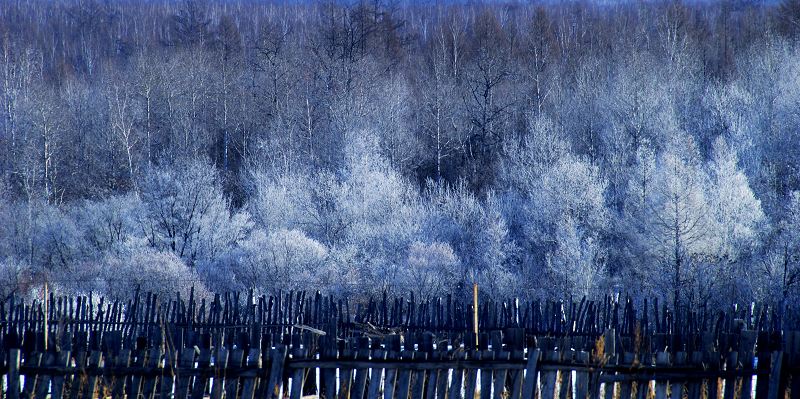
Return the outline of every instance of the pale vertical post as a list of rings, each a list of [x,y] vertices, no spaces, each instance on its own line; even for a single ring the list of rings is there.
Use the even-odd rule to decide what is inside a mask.
[[[47,351],[48,347],[48,304],[49,300],[48,291],[48,284],[45,278],[44,285],[44,314],[43,318],[44,318],[43,324],[44,328],[44,351]]]
[[[475,349],[479,348],[478,347],[478,338],[479,334],[478,327],[478,284],[474,282],[473,287],[473,319],[474,325],[473,327],[475,339]]]

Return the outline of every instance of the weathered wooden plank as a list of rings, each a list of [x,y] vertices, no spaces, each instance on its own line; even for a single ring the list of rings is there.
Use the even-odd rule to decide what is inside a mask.
[[[751,370],[754,368],[755,346],[757,335],[756,331],[745,330],[741,332],[739,351],[740,363],[743,370]],[[750,399],[753,394],[753,383],[752,378],[748,377],[742,378],[741,391],[741,399]]]
[[[589,375],[588,370],[580,370],[576,372],[574,394],[573,399],[587,399],[589,396]],[[576,362],[582,365],[588,365],[589,361],[589,352],[581,351],[576,354]]]
[[[324,369],[320,371],[322,388],[321,396],[327,399],[335,399],[337,395],[336,370],[328,370]],[[336,337],[323,336],[320,342],[320,359],[336,359],[338,355],[335,340],[336,342]]]
[[[255,394],[255,390],[259,379],[255,376],[249,376],[244,378],[243,379],[241,398],[244,399],[253,399]],[[256,368],[260,369],[262,367],[261,356],[261,351],[255,348],[251,348],[247,357],[247,364],[248,368]]]
[[[422,399],[424,394],[425,383],[427,378],[430,373],[427,371],[423,370],[421,371],[416,371],[413,376],[412,387],[413,385],[411,394],[413,399]],[[427,354],[426,352],[414,351],[414,360],[424,360]],[[355,399],[362,399],[363,397],[358,397]]]
[[[49,394],[49,390],[51,378],[51,376],[47,374],[42,374],[39,378],[41,380],[37,383],[35,398],[46,399]],[[45,355],[45,359],[42,364],[47,367],[55,366],[57,361],[56,357],[56,353],[52,352],[47,352]]]
[[[438,379],[440,375],[440,370],[436,369],[429,370],[429,372],[427,384],[426,389],[426,399],[436,399],[436,392],[438,384]],[[430,353],[431,359],[436,359],[440,358],[439,353],[435,352]]]
[[[557,370],[548,370],[542,373],[542,378],[540,390],[541,391],[540,396],[541,399],[554,399],[555,395],[555,390],[557,379]],[[546,358],[544,359],[550,362],[556,362],[560,360],[560,354],[556,351],[547,351],[545,354]],[[628,399],[627,397],[622,399]]]
[[[132,397],[139,398],[141,394],[142,387],[143,377],[138,375],[135,375],[130,378],[130,383],[128,384],[129,394]],[[147,353],[144,349],[140,349],[135,352],[135,359],[131,362],[133,367],[144,367],[147,363]]]
[[[395,387],[395,399],[408,399],[408,395],[410,390],[411,370],[407,369],[399,369],[397,379]],[[400,354],[402,360],[410,360],[412,356],[411,351],[402,351]],[[347,399],[346,397],[341,399]]]
[[[797,367],[800,366],[800,331],[789,331],[785,333],[784,350],[787,355],[784,366],[790,370],[797,370]],[[786,387],[792,397],[796,397],[800,396],[800,373],[786,370],[791,374],[791,385]]]
[[[651,387],[650,380],[645,378],[640,378],[635,381],[636,387],[636,393],[635,397],[638,399],[646,399],[650,397],[650,393]]]
[[[503,399],[508,396],[506,393],[506,381],[508,373],[507,369],[492,370],[493,386],[493,390],[492,399]],[[510,353],[505,351],[499,351],[495,353],[495,359],[498,360],[506,361],[510,360]]]
[[[388,368],[385,370],[384,389],[383,399],[394,399],[395,389],[395,385],[397,374],[397,369],[393,368]],[[386,360],[397,360],[399,354],[393,351],[389,351],[386,355]]]
[[[439,376],[436,383],[436,393],[437,397],[441,399],[445,399],[447,394],[448,388],[448,380],[450,372],[450,368],[446,367],[439,370]],[[446,344],[445,344],[439,355],[440,360],[446,356]]]
[[[303,388],[307,372],[307,370],[302,368],[297,368],[293,373],[291,377],[290,399],[301,399],[303,395]],[[299,359],[304,358],[306,353],[306,348],[297,348],[293,350],[293,359]],[[366,382],[366,371],[364,371],[364,382]]]
[[[778,351],[772,354],[770,375],[769,380],[769,391],[767,399],[778,399],[784,397],[785,376],[784,371],[784,355],[783,351]]]
[[[240,378],[236,375],[226,372],[225,377],[225,394],[226,398],[237,398],[239,393],[240,383]],[[244,353],[243,349],[237,348],[232,351],[228,360],[228,366],[232,368],[239,368],[243,365],[244,357]]]
[[[671,379],[669,386],[669,399],[682,399],[683,397],[684,385],[685,387],[684,381],[675,379]],[[675,357],[675,361],[674,364],[679,367],[685,365],[687,361],[687,352],[678,352]]]
[[[477,369],[467,369],[465,373],[464,381],[464,385],[465,389],[464,396],[465,399],[476,399],[477,377],[478,373]],[[480,360],[481,356],[481,352],[473,350],[469,352],[469,358],[477,360]],[[431,376],[433,378],[433,372]]]
[[[36,386],[40,379],[40,375],[31,373],[26,373],[25,375],[23,388],[22,395],[23,398],[32,398],[35,393]],[[43,357],[41,353],[32,353],[27,356],[29,357],[25,362],[25,367],[37,367],[41,365]]]
[[[350,396],[350,392],[352,384],[353,374],[353,368],[348,366],[344,366],[339,369],[339,381],[337,395],[338,399],[348,399]],[[339,358],[351,360],[354,354],[349,344],[341,351]]]
[[[165,399],[171,398],[176,376],[174,369],[178,363],[178,351],[170,349],[164,352],[164,372],[160,378],[160,386],[159,390],[160,394],[160,398]]]
[[[76,358],[75,356],[76,372],[72,378],[68,395],[72,399],[76,399],[80,398],[80,393],[87,381],[87,375],[85,372],[87,357],[87,353],[82,349],[77,352]]]
[[[194,378],[194,385],[192,388],[191,399],[204,399],[206,392],[206,388],[208,388],[208,383],[209,373],[206,371]],[[197,360],[197,367],[203,370],[208,370],[211,364],[211,349],[200,349],[200,354]]]
[[[522,395],[522,388],[524,380],[525,369],[513,369],[509,371],[510,375],[510,390],[508,399],[520,399]],[[524,352],[521,350],[514,349],[511,356],[512,361],[519,362],[524,361]]]
[[[559,371],[559,380],[558,399],[567,399],[572,390],[572,369],[563,369]],[[574,360],[575,351],[571,349],[567,350],[562,350],[562,362],[570,364]],[[569,347],[568,345],[564,345],[564,347]]]
[[[600,362],[610,366],[614,366],[618,363],[616,331],[614,327],[608,329],[608,325],[599,342],[603,349],[602,353],[602,357],[598,359]],[[604,383],[603,390],[603,399],[612,399],[614,396],[616,383],[612,382]],[[607,311],[611,311],[610,307],[611,305],[610,300],[607,304]],[[598,374],[597,379],[598,386],[600,377]],[[599,396],[600,386],[597,388]]]
[[[158,382],[158,375],[151,375],[144,377],[143,382],[142,394],[144,398],[151,399],[155,397],[156,393],[156,389]],[[163,368],[161,368],[162,352],[160,347],[151,349],[145,362],[146,367],[153,369],[160,369],[161,373],[163,373]]]
[[[370,370],[366,368],[360,368],[356,370],[350,398],[357,399],[363,399],[366,392],[366,386],[367,376]],[[356,358],[359,359],[368,360],[370,352],[368,342],[362,342],[356,354]]]
[[[480,399],[491,399],[492,395],[493,379],[492,370],[487,368],[479,368],[480,390]],[[481,360],[494,360],[494,355],[493,351],[487,350],[483,350],[481,353]]]
[[[227,369],[229,356],[229,351],[225,348],[221,347],[216,350],[214,358],[214,370],[213,379],[211,387],[211,399],[222,399],[225,386],[225,370]]]
[[[655,399],[667,399],[667,394],[669,381],[665,380],[656,380],[655,395]],[[656,355],[656,366],[667,367],[671,364],[669,352],[658,352]]]
[[[64,394],[65,382],[66,379],[64,375],[59,374],[52,377],[51,392],[51,397],[55,399],[56,398],[62,398]],[[70,362],[70,351],[65,350],[58,353],[57,358],[57,365],[60,367],[66,367]],[[123,396],[121,395],[117,396],[114,396],[115,398]]]
[[[631,399],[633,391],[633,383],[630,381],[620,381],[619,384],[619,399]],[[635,357],[633,353],[629,352],[625,352],[622,356],[622,364],[628,366],[633,367],[633,362]]]
[[[268,396],[269,371],[272,364],[271,354],[272,342],[272,334],[268,335],[264,335],[260,336],[261,343],[260,344],[261,349],[260,352],[260,364],[257,378],[255,382],[254,395],[257,398],[263,398]],[[255,337],[251,339],[254,342],[258,340]]]
[[[702,392],[702,381],[697,379],[691,379],[687,385],[687,394],[689,399],[700,399]],[[690,364],[694,367],[701,368],[703,367],[702,356],[701,352],[696,351],[691,354]]]
[[[506,342],[506,350],[510,352],[510,357],[513,363],[521,363],[524,361],[525,331],[514,322],[508,321],[516,327],[507,329],[504,333]],[[509,369],[507,383],[508,399],[520,399],[522,392],[522,387],[524,376],[524,369]],[[519,310],[516,303],[509,310],[509,316],[513,319],[516,313],[517,317]]]
[[[710,331],[703,332],[702,341],[703,352],[704,360],[703,358],[705,369],[714,372],[720,370],[720,355],[717,349],[717,338],[714,333]],[[719,378],[715,376],[705,380],[707,396],[710,399],[718,399]]]
[[[7,393],[9,399],[18,399],[20,395],[20,350],[13,348],[9,350],[9,359],[8,364],[9,370],[7,380],[7,387],[8,385]]]
[[[464,369],[460,367],[455,367],[452,372],[451,381],[449,392],[448,395],[448,399],[462,399],[462,391],[464,375]],[[466,353],[462,350],[459,349],[453,356],[453,360],[457,362],[465,359]]]
[[[113,398],[124,398],[124,389],[126,376],[115,373],[106,377],[106,384],[109,388],[109,392]],[[126,349],[122,349],[113,360],[111,359],[106,359],[108,365],[113,361],[113,365],[116,367],[128,367],[130,364],[130,350]],[[59,363],[62,367],[64,364]]]
[[[287,348],[280,346],[270,351],[271,365],[269,374],[269,378],[266,383],[268,384],[267,389],[268,395],[267,399],[277,399],[281,398],[281,392],[283,380],[283,374]]]
[[[529,349],[528,355],[528,359],[525,371],[522,396],[522,399],[534,399],[536,392],[538,377],[538,362],[541,353],[539,349]]]
[[[88,380],[84,388],[83,395],[84,399],[90,399],[98,397],[97,388],[97,383],[99,379],[99,375],[95,374],[88,375]],[[102,367],[102,360],[103,362],[102,353],[96,350],[92,351],[89,360],[88,368],[98,368]]]
[[[383,368],[376,363],[376,365],[370,369],[370,373],[367,392],[367,399],[378,399],[382,380],[383,378]],[[379,360],[384,360],[386,355],[384,350],[380,349],[375,349],[372,354],[372,359]]]
[[[727,377],[724,381],[723,399],[734,399],[737,380],[740,378],[734,377]],[[726,371],[735,370],[738,368],[738,351],[731,351],[728,355],[725,362],[725,367]]]
[[[189,374],[178,371],[176,374],[177,381],[175,389],[175,399],[187,399],[189,391],[189,387],[191,386],[193,377]],[[178,364],[179,370],[184,369],[190,369],[194,368],[195,358],[197,354],[195,348],[185,348],[180,351],[179,363]]]

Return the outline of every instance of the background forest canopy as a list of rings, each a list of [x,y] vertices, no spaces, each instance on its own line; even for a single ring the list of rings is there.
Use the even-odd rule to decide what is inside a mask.
[[[403,4],[369,0],[355,4],[203,1],[0,1],[0,295],[36,295],[45,280],[59,293],[97,292],[123,298],[136,286],[163,293],[252,289],[265,293],[295,288],[363,296],[383,292],[423,295],[463,293],[476,281],[484,296],[556,297],[626,293],[682,305],[798,301],[800,288],[800,0],[777,3],[717,2],[527,3]]]

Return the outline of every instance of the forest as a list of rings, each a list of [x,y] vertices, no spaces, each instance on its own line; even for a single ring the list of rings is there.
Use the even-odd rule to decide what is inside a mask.
[[[558,2],[400,2],[380,0],[306,2],[248,1],[6,0],[0,8],[0,296],[40,296],[45,282],[56,293],[97,293],[123,299],[139,288],[168,295],[254,289],[261,293],[303,289],[350,295],[470,295],[473,282],[491,298],[592,297],[613,294],[660,298],[672,306],[706,305],[717,309],[754,302],[789,303],[800,297],[800,2],[682,1]]]

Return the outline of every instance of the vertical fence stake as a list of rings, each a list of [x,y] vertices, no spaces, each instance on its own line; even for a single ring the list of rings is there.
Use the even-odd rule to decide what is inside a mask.
[[[47,280],[45,278],[44,287],[44,310],[43,321],[44,333],[43,331],[44,339],[44,351],[47,351],[48,347],[48,303],[49,301]]]
[[[9,369],[7,385],[8,385],[8,399],[18,399],[20,392],[20,349],[9,349]]]
[[[478,323],[478,287],[477,283],[473,283],[473,321],[474,325],[473,327],[475,339],[475,349],[478,349],[478,345],[479,341],[478,338],[479,334]]]

